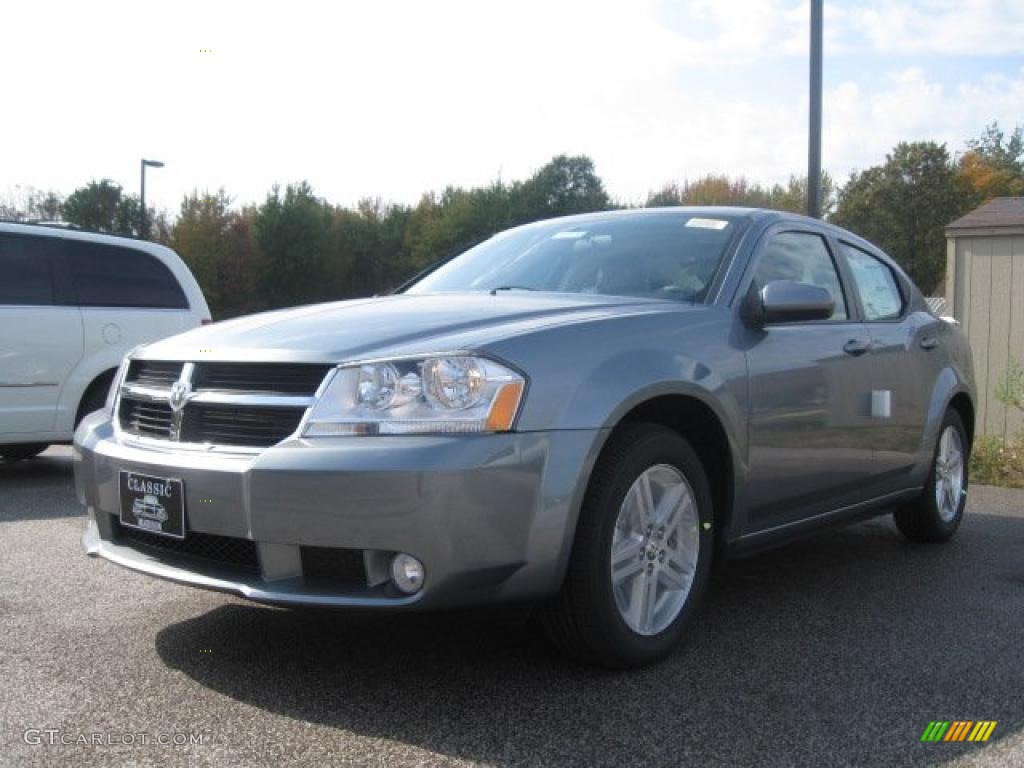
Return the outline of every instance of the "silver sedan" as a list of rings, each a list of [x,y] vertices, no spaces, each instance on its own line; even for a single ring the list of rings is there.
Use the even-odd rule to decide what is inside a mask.
[[[970,351],[957,324],[931,314],[920,292],[886,254],[849,232],[803,217],[758,210],[675,208],[593,214],[541,222],[503,232],[421,277],[398,295],[294,308],[219,323],[134,350],[121,365],[105,408],[85,419],[75,436],[76,486],[89,518],[83,541],[87,553],[154,576],[276,604],[407,610],[516,600],[535,602],[554,641],[578,658],[615,668],[642,665],[667,655],[696,611],[714,561],[766,548],[830,525],[894,511],[899,529],[912,540],[942,541],[954,534],[963,513],[975,399]]]

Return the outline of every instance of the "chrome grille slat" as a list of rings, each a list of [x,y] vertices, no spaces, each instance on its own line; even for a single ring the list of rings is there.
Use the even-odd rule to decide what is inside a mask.
[[[197,391],[218,390],[312,396],[332,366],[308,364],[234,363],[197,363],[194,378],[194,386]]]
[[[131,363],[125,381],[138,384],[143,386],[168,387],[179,377],[183,364],[179,362],[168,362],[139,360]]]

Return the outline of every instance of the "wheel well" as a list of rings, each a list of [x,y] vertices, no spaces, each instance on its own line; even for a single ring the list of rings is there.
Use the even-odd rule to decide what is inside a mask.
[[[684,395],[667,395],[651,399],[635,407],[624,416],[617,427],[624,424],[647,423],[657,424],[671,428],[687,440],[698,454],[708,478],[711,489],[716,531],[716,544],[721,547],[732,519],[733,501],[733,461],[728,439],[720,420],[710,407],[696,398]]]
[[[949,407],[956,411],[960,417],[968,434],[968,440],[969,444],[973,444],[975,425],[975,417],[974,408],[969,396],[965,393],[961,392],[954,396],[949,403]]]
[[[85,410],[96,396],[97,390],[101,391],[104,397],[109,389],[117,369],[113,368],[100,372],[86,388],[81,398],[77,409],[75,421],[75,428],[79,424],[84,417],[89,411]]]

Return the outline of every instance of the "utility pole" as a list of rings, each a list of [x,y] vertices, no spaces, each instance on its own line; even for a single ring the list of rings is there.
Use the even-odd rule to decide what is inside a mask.
[[[822,58],[823,36],[823,0],[810,0],[811,15],[810,24],[809,129],[807,193],[807,215],[814,218],[821,218],[822,213],[821,188],[821,143],[822,121]]]
[[[148,226],[145,197],[145,189],[146,167],[162,168],[165,164],[161,161],[142,159],[140,163],[141,176],[140,191],[140,236],[144,238],[148,238]]]

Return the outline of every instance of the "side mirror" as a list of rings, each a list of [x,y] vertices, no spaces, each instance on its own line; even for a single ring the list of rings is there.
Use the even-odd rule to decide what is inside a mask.
[[[829,319],[834,311],[835,303],[830,292],[824,288],[806,283],[780,280],[771,282],[764,286],[759,293],[752,291],[748,299],[745,313],[748,319],[758,325],[777,323],[796,322]]]

